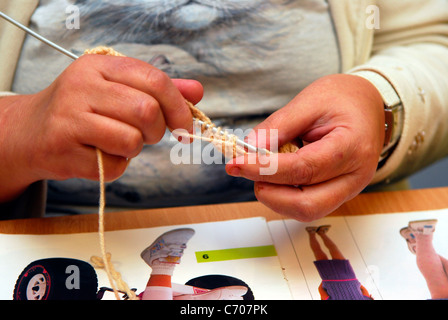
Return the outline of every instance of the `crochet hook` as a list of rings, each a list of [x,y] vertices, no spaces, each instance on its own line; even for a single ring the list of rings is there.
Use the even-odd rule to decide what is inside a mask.
[[[47,39],[19,22],[0,11],[0,17],[1,17],[12,24],[26,32],[28,34],[63,54],[75,60],[80,57],[76,55],[62,47]],[[271,152],[266,149],[255,147],[238,138],[237,137],[236,143],[242,147],[246,148],[248,151],[256,153],[267,154]],[[208,129],[209,124],[203,122],[203,121],[193,118],[193,120],[200,124],[206,126]],[[218,129],[212,126],[212,132],[217,133]],[[220,132],[220,134],[224,134],[224,132]]]

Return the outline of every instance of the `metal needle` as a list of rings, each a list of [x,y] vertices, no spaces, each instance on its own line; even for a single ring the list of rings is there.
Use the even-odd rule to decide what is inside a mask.
[[[17,21],[8,16],[2,12],[0,10],[0,16],[32,36],[53,48],[62,53],[75,60],[79,58],[78,56],[52,42],[38,34]]]
[[[236,142],[239,146],[246,148],[249,151],[255,153],[266,154],[264,155],[271,153],[267,149],[259,148],[249,144],[242,140],[238,138],[237,137]],[[198,119],[194,118],[194,121],[201,125],[201,126],[205,126],[206,128],[210,128],[210,125]],[[211,127],[211,129],[213,133],[218,133],[218,129],[215,127]],[[220,131],[219,134],[221,135],[225,135],[224,131]]]
[[[35,32],[29,28],[0,11],[0,17],[1,17],[27,33],[32,36],[51,47],[63,54],[75,60],[79,58],[78,56],[49,40]],[[247,150],[255,153],[267,154],[271,152],[265,149],[256,147],[245,142],[238,138],[236,141],[238,145],[247,148]],[[193,119],[202,125],[208,126],[209,125],[197,119]],[[217,132],[217,128],[212,128],[212,131]]]

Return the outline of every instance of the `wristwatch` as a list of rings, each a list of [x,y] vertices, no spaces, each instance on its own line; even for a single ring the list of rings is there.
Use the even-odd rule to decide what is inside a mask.
[[[400,139],[403,127],[404,118],[403,115],[403,106],[400,100],[399,104],[389,105],[385,104],[385,139],[381,155],[380,156],[379,162],[383,161],[389,155]]]
[[[377,73],[372,71],[356,71],[354,74],[362,77],[369,81],[377,88],[383,99],[385,115],[385,138],[383,148],[378,162],[381,163],[389,156],[400,139],[403,128],[404,118],[404,112],[402,102],[394,87],[384,77]]]

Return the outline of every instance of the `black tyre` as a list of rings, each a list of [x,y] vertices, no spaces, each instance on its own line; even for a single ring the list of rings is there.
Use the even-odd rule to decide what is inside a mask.
[[[51,258],[35,261],[28,265],[22,272],[16,282],[13,295],[13,300],[93,300],[97,299],[97,293],[98,281],[96,273],[93,267],[86,262],[80,260],[64,258]]]
[[[227,286],[244,286],[248,288],[247,293],[243,297],[244,300],[254,300],[254,296],[252,291],[248,285],[243,281],[239,279],[233,277],[222,275],[206,275],[189,280],[186,284],[187,285],[205,289],[214,289]]]

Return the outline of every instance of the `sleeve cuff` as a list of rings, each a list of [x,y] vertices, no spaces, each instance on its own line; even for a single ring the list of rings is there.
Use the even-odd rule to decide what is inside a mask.
[[[401,104],[401,100],[395,89],[389,81],[379,74],[375,72],[367,70],[361,70],[355,71],[350,73],[350,74],[359,76],[364,78],[372,83],[378,90],[383,99],[386,106],[391,107],[396,105]]]
[[[0,98],[3,97],[16,95],[15,93],[6,91],[0,91]]]

